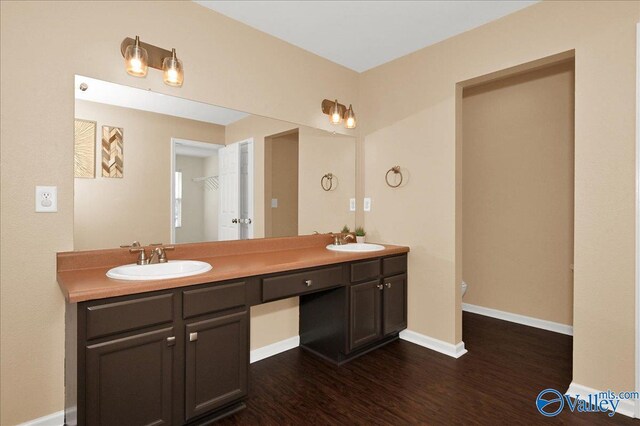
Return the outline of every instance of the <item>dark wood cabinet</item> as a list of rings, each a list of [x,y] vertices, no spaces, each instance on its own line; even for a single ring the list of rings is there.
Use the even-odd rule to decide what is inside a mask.
[[[186,366],[185,385],[186,417],[187,421],[211,411],[215,410],[246,396],[248,387],[248,311],[243,311],[238,313],[191,323],[186,325]]]
[[[378,280],[376,280],[350,286],[349,295],[350,304],[349,321],[349,349],[352,350],[367,344],[378,340],[381,336],[381,300],[382,286]]]
[[[172,385],[175,338],[173,328],[169,327],[86,346],[86,425],[168,425],[172,423]]]
[[[300,296],[300,341],[303,348],[333,362],[341,364],[398,338],[399,332],[407,327],[407,255],[401,255],[349,263],[343,272],[345,276],[344,280],[351,283],[346,286],[346,291],[338,290],[315,294]]]
[[[406,274],[396,276],[383,278],[382,305],[383,305],[382,324],[383,334],[386,335],[399,332],[407,327],[407,283]]]
[[[88,301],[67,305],[66,320],[65,391],[65,425],[187,425],[205,424],[243,408],[248,392],[249,343],[249,306],[294,296],[300,296],[300,343],[303,348],[331,361],[340,364],[398,338],[398,334],[407,325],[406,300],[407,294],[406,255],[382,257],[179,288]]]

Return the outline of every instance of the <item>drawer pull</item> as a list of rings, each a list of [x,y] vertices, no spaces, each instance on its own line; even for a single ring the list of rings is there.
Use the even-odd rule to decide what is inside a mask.
[[[377,288],[382,291],[384,287],[383,284],[377,284]]]
[[[389,282],[385,284],[386,288],[391,288],[392,286],[393,285]]]
[[[305,280],[305,283],[307,287],[311,287],[313,283],[313,281],[311,280]]]
[[[167,346],[174,346],[175,344],[175,336],[170,336],[172,337],[167,337],[166,342],[167,342]]]
[[[189,334],[189,341],[192,342],[197,341],[198,339],[198,334],[197,332],[193,332]]]

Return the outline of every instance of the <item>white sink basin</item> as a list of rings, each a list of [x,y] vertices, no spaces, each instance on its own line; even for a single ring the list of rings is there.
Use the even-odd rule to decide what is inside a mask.
[[[329,250],[343,252],[371,252],[384,250],[384,246],[378,244],[366,243],[352,243],[348,244],[339,245],[331,244],[325,247]]]
[[[109,270],[106,274],[108,278],[123,280],[143,281],[152,280],[161,280],[185,277],[200,274],[211,270],[212,266],[208,263],[199,261],[183,260],[176,260],[163,263],[144,265],[131,264],[115,267]]]

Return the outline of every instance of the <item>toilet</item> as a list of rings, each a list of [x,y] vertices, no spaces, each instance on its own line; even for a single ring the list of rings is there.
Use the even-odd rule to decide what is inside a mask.
[[[463,298],[467,290],[468,286],[466,282],[462,281],[461,284],[462,294],[462,296]]]

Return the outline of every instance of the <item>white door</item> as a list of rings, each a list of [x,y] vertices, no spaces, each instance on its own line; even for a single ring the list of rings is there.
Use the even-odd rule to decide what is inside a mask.
[[[240,213],[240,166],[239,159],[240,157],[239,144],[235,143],[222,148],[218,151],[219,161],[219,209],[218,238],[220,241],[229,240],[236,240],[240,238],[240,227],[239,223]]]
[[[253,228],[253,150],[253,140],[250,139],[239,143],[240,147],[239,153],[240,173],[240,227],[240,239],[251,239],[254,237]]]

